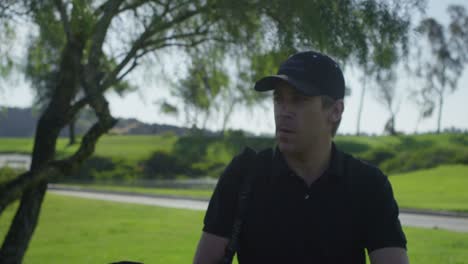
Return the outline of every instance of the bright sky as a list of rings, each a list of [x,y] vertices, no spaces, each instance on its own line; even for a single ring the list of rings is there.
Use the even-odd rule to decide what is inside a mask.
[[[139,91],[128,94],[122,98],[114,94],[108,94],[111,110],[114,116],[128,118],[133,117],[148,123],[163,123],[184,126],[182,117],[177,118],[163,115],[158,112],[158,107],[153,103],[168,95],[169,92],[164,82],[158,81],[157,69],[153,77],[151,72],[142,73],[136,82],[140,87]],[[467,68],[458,83],[459,87],[453,94],[447,95],[443,111],[442,128],[454,127],[468,129],[468,111],[464,107],[468,98],[468,71]],[[267,109],[256,108],[249,112],[240,109],[235,112],[228,127],[238,129],[243,129],[258,134],[272,134],[274,130],[274,122],[271,104]],[[355,133],[358,108],[361,91],[360,78],[361,74],[357,69],[347,68],[345,72],[345,80],[352,89],[352,95],[345,98],[345,111],[339,131],[341,133]],[[417,84],[414,79],[404,78],[404,73],[400,72],[397,85],[403,100],[396,118],[396,130],[408,133],[414,132],[418,115],[417,107],[408,99],[408,94],[404,92],[405,88],[412,87]],[[375,100],[375,94],[369,88],[366,94],[364,108],[361,123],[361,132],[382,134],[384,124],[389,115],[386,109]],[[11,106],[30,107],[32,100],[32,93],[28,85],[20,80],[16,84],[0,90],[0,105]],[[443,23],[447,23],[449,19],[446,10],[448,4],[459,4],[468,7],[468,2],[464,0],[452,0],[448,1],[428,0],[427,15],[435,18]],[[419,132],[435,130],[437,122],[436,114],[432,118],[424,120],[420,123],[418,128]],[[177,65],[170,65],[166,64],[165,67],[177,72]],[[218,124],[210,128],[219,128]]]

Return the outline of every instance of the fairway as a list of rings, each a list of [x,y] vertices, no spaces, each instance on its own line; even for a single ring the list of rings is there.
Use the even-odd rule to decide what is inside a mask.
[[[402,174],[397,174],[389,177],[393,187],[395,195],[400,207],[405,208],[431,209],[434,210],[447,210],[468,212],[468,166],[458,165],[445,165],[433,169],[423,170]]]
[[[203,212],[155,207],[149,206],[128,204],[64,197],[57,195],[47,194],[39,224],[25,259],[24,263],[108,263],[112,261],[125,260],[141,261],[147,263],[190,263],[201,231],[203,216]],[[468,263],[468,234],[436,230],[413,228],[405,228],[409,242],[408,246],[411,263],[437,264]],[[10,206],[0,218],[0,237],[4,237],[9,221],[13,216],[15,206]]]

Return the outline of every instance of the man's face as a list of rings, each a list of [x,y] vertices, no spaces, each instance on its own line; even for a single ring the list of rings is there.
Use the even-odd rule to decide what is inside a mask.
[[[302,153],[316,146],[318,142],[325,140],[331,140],[331,124],[328,120],[329,111],[323,109],[322,104],[321,97],[317,96],[305,96],[295,90],[292,86],[285,82],[278,82],[274,90],[274,109],[276,129],[276,138],[279,148],[282,152],[297,153]]]

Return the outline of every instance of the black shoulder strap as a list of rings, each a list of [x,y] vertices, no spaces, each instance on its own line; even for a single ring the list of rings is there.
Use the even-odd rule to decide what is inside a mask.
[[[239,239],[241,228],[248,210],[250,197],[251,198],[254,185],[255,178],[259,162],[264,162],[259,160],[260,152],[258,155],[252,148],[246,148],[244,151],[246,155],[246,158],[244,163],[243,170],[247,172],[243,178],[240,185],[237,210],[231,234],[230,240],[226,248],[224,256],[220,263],[223,264],[230,264],[235,254],[238,249],[239,243]]]

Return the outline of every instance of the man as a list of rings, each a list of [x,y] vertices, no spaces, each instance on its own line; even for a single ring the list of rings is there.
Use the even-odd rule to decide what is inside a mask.
[[[255,165],[247,169],[246,151],[235,157],[220,178],[210,202],[205,218],[203,231],[193,263],[218,263],[223,257],[232,234],[233,226],[237,214],[237,204],[242,178],[255,166],[253,186],[247,213],[241,227],[237,254],[239,263],[365,263],[365,250],[367,249],[372,264],[402,264],[409,263],[406,251],[406,240],[398,218],[398,207],[394,199],[391,186],[386,176],[378,169],[338,150],[332,140],[340,123],[344,107],[343,103],[345,84],[342,72],[337,63],[327,56],[317,52],[310,51],[293,54],[280,67],[277,75],[265,77],[256,83],[255,89],[260,92],[273,90],[277,148],[260,152],[255,160]]]

